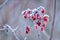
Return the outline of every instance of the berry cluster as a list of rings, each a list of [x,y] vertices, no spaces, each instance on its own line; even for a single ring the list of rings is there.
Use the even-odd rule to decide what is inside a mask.
[[[34,26],[37,30],[39,27],[42,32],[47,24],[49,16],[45,14],[45,8],[41,6],[35,9],[28,9],[22,12],[23,17],[26,19],[30,19],[34,21]],[[26,26],[26,34],[28,34],[30,30],[29,26]]]

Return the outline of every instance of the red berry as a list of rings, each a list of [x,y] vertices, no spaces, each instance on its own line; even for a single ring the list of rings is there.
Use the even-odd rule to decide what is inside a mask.
[[[48,22],[46,21],[48,21],[48,17],[46,15],[44,18],[44,21]]]
[[[45,30],[44,29],[44,27],[41,27],[41,31]]]
[[[47,22],[48,21],[47,18],[43,18],[45,19],[43,20]]]
[[[43,15],[45,12],[45,10],[43,9],[41,11]]]
[[[27,13],[26,15],[23,15],[25,19],[29,18],[30,17]]]
[[[28,31],[26,31],[26,34],[28,34]]]
[[[28,34],[30,30],[29,26],[27,26],[26,29],[26,34]]]
[[[27,17],[27,15],[24,15],[25,20]]]
[[[26,28],[27,31],[30,31],[30,29],[28,25]]]
[[[39,27],[41,24],[41,22],[38,21],[37,24]]]
[[[32,20],[36,20],[36,17],[34,16],[32,16]]]

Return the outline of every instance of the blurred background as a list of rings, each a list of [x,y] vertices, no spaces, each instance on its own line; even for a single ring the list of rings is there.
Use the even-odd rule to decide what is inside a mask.
[[[0,29],[2,29],[5,24],[7,24],[10,25],[13,29],[15,28],[18,27],[18,29],[15,32],[18,38],[21,40],[25,40],[25,37],[27,37],[27,40],[51,40],[52,39],[52,40],[60,40],[60,0],[56,0],[56,4],[54,3],[55,0],[0,0]],[[28,20],[27,21],[23,17],[21,13],[24,10],[28,9],[28,8],[33,9],[39,7],[39,6],[44,6],[46,10],[46,14],[48,14],[49,15],[49,21],[46,28],[45,28],[45,31],[47,35],[45,35],[45,33],[42,32],[40,33],[40,36],[38,36],[38,34],[34,28],[31,27],[31,31],[28,36],[26,36],[24,32],[25,32],[25,26],[26,26],[25,24],[26,24],[26,22],[28,22],[28,24],[27,25],[33,26],[33,22],[31,20]],[[5,30],[2,30],[2,31],[0,30],[0,40],[17,40],[11,31],[6,32]],[[54,9],[57,9],[55,10],[55,17],[54,17]],[[54,8],[54,4],[56,5],[56,8]],[[53,24],[52,24],[54,20],[54,26],[52,26]],[[52,30],[52,27],[53,27],[53,31],[51,31]],[[51,37],[51,33],[52,33],[52,37]],[[54,19],[54,18],[56,18]],[[52,38],[50,39],[50,38]],[[48,36],[47,36],[48,35]]]

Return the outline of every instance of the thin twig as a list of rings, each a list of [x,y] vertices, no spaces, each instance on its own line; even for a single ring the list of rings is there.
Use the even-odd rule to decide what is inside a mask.
[[[6,28],[2,28],[1,30],[0,28],[0,31],[6,30],[4,29]]]
[[[15,33],[14,29],[11,28],[11,26],[7,25],[9,29],[10,29],[17,40],[20,40]]]
[[[7,25],[3,27],[8,29],[6,30],[11,30],[11,31],[17,40],[20,40],[15,33],[16,30],[11,28],[11,26]]]
[[[53,36],[54,26],[55,19],[56,9],[56,0],[53,0],[54,4],[54,12],[53,19],[51,31],[50,39],[48,40],[52,40]]]
[[[5,0],[0,6],[0,8],[4,6],[8,1],[9,0]]]

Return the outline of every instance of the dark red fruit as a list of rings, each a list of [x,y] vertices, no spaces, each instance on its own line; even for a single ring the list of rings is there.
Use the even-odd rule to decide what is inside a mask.
[[[39,27],[41,24],[41,22],[38,21],[37,24]]]
[[[41,11],[43,15],[45,12],[45,10],[43,9]]]

